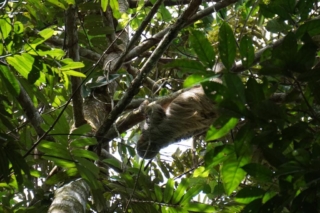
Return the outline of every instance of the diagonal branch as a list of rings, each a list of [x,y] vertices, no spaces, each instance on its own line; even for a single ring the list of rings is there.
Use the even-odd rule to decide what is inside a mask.
[[[152,38],[148,39],[144,42],[132,49],[127,55],[124,61],[128,61],[133,59],[134,58],[139,56],[144,52],[157,44],[170,29],[170,27],[167,27],[153,36]],[[184,26],[184,27],[194,23],[195,22],[214,12],[216,12],[228,6],[237,2],[239,1],[237,0],[226,0],[219,2],[214,5],[203,10],[193,15],[192,16],[191,18],[187,20]]]

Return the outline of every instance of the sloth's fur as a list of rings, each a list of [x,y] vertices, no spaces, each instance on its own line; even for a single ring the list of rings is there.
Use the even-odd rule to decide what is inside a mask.
[[[169,104],[165,108],[158,104],[154,104],[145,108],[146,120],[140,139],[138,139],[137,148],[138,155],[147,159],[155,157],[160,150],[170,144],[185,138],[191,137],[193,135],[207,130],[217,116],[215,107],[205,94],[201,86],[196,86],[182,93]]]

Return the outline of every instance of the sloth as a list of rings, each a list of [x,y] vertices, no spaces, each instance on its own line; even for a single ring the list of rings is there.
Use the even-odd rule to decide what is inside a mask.
[[[139,156],[148,159],[154,158],[159,152],[163,148],[177,141],[191,137],[194,135],[202,133],[207,130],[216,118],[217,116],[217,111],[215,106],[205,94],[201,86],[195,86],[182,93],[165,106],[162,106],[158,104],[151,104],[144,108],[144,112],[146,119],[141,135],[137,143],[137,152]]]

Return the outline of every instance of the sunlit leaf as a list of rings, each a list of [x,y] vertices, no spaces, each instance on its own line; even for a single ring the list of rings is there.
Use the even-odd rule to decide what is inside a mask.
[[[84,64],[81,62],[76,62],[68,60],[63,60],[63,62],[67,62],[68,63],[64,66],[60,67],[60,70],[65,71],[71,70],[74,69],[79,69],[84,67]]]
[[[221,170],[222,178],[222,179],[227,195],[230,195],[235,190],[244,178],[246,174],[246,173],[242,168],[242,166],[246,165],[250,160],[250,156],[245,155],[241,156],[237,159],[235,155],[233,157],[223,162],[223,165]]]
[[[234,146],[232,145],[230,145],[226,144],[228,145],[218,146],[216,147],[205,154],[205,162],[206,168],[210,168],[214,167],[219,164],[227,160],[228,158],[233,157],[234,153]]]
[[[47,28],[39,32],[39,35],[45,39],[46,40],[51,37],[52,37],[53,33],[54,35],[54,30],[50,28]]]
[[[43,152],[45,153],[45,155],[58,157],[59,158],[67,160],[71,160],[72,159],[70,154],[68,150],[67,151],[67,147],[61,144],[53,142],[47,141],[40,141],[42,142],[38,145],[38,149]]]
[[[183,209],[193,212],[200,212],[204,213],[207,212],[211,212],[211,213],[216,211],[216,208],[213,206],[208,204],[198,203],[191,203],[190,201],[190,203],[183,205]]]
[[[110,8],[111,6],[113,16],[117,19],[118,19],[122,16],[121,15],[119,11],[119,7],[118,0],[109,0],[110,2]]]
[[[156,184],[155,183],[154,188],[155,194],[158,202],[162,202],[163,197],[162,194],[162,189]]]
[[[5,39],[8,37],[12,29],[11,22],[8,16],[6,14],[5,16],[1,16],[0,19],[0,28],[1,32],[0,34],[0,38],[4,40]]]
[[[214,76],[210,73],[206,73],[208,74],[194,74],[190,75],[185,79],[184,83],[184,87],[189,87],[193,86],[202,82],[205,82],[212,78]]]
[[[80,72],[75,71],[71,70],[67,70],[69,71],[63,71],[64,74],[77,77],[81,77],[85,78],[86,76],[86,75]]]
[[[189,180],[185,178],[183,179],[182,179],[177,188],[174,192],[172,199],[172,203],[175,204],[179,202],[185,193],[185,191],[189,185]]]
[[[165,203],[169,203],[169,202],[171,199],[173,195],[174,191],[174,181],[171,177],[170,179],[168,179],[166,186],[164,190],[163,199]]]
[[[82,149],[73,149],[71,152],[71,154],[75,156],[87,158],[93,160],[98,160],[99,158],[97,154],[91,151]]]
[[[105,12],[109,3],[109,0],[101,0],[101,7],[103,11],[104,12]]]
[[[228,122],[224,124],[225,125],[218,129],[217,130],[214,126],[210,126],[210,129],[207,131],[206,138],[205,140],[210,141],[221,138],[222,137],[229,133],[229,131],[235,127],[238,122],[238,119],[236,118],[230,118]]]
[[[198,184],[191,186],[184,195],[181,201],[180,202],[181,205],[184,205],[189,204],[191,199],[195,196],[202,190],[203,186],[199,184]]]
[[[58,7],[65,10],[67,9],[67,5],[62,4],[65,2],[63,1],[53,0],[49,0],[47,1]]]

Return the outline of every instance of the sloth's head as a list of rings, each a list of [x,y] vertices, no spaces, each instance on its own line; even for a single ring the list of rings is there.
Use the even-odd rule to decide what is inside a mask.
[[[142,135],[138,141],[136,149],[138,154],[140,157],[144,157],[146,159],[150,159],[155,157],[159,152],[161,148],[158,145],[158,144],[150,142],[150,140],[146,140],[146,138]]]

